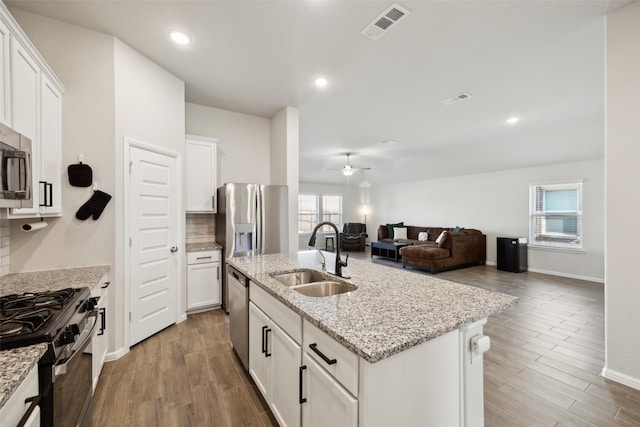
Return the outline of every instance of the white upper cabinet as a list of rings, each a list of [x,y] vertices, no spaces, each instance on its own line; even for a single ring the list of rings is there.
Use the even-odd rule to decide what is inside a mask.
[[[0,122],[31,139],[32,147],[32,185],[33,207],[11,209],[8,218],[29,218],[61,215],[62,210],[61,197],[62,176],[61,159],[62,127],[62,102],[63,86],[9,13],[4,4],[0,2]]]
[[[10,57],[11,53],[10,40],[11,39],[8,27],[0,20],[0,122],[5,125],[10,126],[11,122],[11,106],[10,102],[11,98],[10,93]]]
[[[217,144],[218,140],[190,135],[186,135],[186,211],[200,213],[216,213],[217,163]]]

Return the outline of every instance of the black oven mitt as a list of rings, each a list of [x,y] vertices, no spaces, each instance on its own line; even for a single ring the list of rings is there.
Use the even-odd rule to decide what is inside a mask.
[[[85,220],[89,218],[89,216],[93,215],[93,219],[97,220],[112,197],[112,196],[97,189],[92,196],[87,202],[82,205],[76,213],[76,218],[81,220]]]

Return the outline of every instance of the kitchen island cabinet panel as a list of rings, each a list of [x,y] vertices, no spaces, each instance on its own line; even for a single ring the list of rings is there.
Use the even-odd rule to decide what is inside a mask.
[[[303,357],[304,368],[303,381],[303,397],[307,400],[302,405],[302,427],[332,427],[336,426],[347,427],[358,427],[358,401],[318,364],[306,352]],[[387,425],[401,425],[392,423]]]

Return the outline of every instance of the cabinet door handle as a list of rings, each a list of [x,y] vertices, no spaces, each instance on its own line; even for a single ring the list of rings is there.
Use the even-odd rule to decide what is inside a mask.
[[[30,405],[27,410],[23,415],[16,427],[22,427],[25,425],[32,413],[39,404],[41,399],[40,395],[31,397],[25,399],[25,404],[30,402]]]
[[[100,288],[105,289],[109,287],[107,286],[109,286],[111,282],[110,281],[107,281],[103,283],[105,284]]]
[[[331,365],[337,363],[337,359],[330,359],[319,350],[317,348],[317,343],[313,343],[309,345],[310,349],[324,360],[327,364]]]
[[[270,329],[266,329],[265,334],[265,357],[270,357],[272,354],[268,352],[268,336],[269,332],[272,332],[272,329],[268,328]]]
[[[308,401],[307,400],[307,399],[302,397],[303,391],[303,371],[307,369],[307,365],[304,365],[299,367],[299,403],[302,404]]]
[[[220,278],[220,267],[218,266],[216,267],[217,271],[217,280],[221,279]]]
[[[262,336],[261,351],[264,355],[266,352],[266,347],[265,332],[268,327],[269,326],[263,326],[262,329]]]
[[[101,318],[101,322],[100,331],[96,334],[99,336],[104,335],[104,331],[106,330],[106,308],[104,307],[102,308],[100,308],[99,311]]]

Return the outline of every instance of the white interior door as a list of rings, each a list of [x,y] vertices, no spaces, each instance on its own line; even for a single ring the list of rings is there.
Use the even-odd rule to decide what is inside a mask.
[[[176,158],[166,155],[131,146],[130,151],[130,198],[129,202],[130,224],[130,345],[134,345],[177,321],[177,312],[176,301],[178,290],[178,253],[173,250],[178,241],[178,229],[177,170]]]

